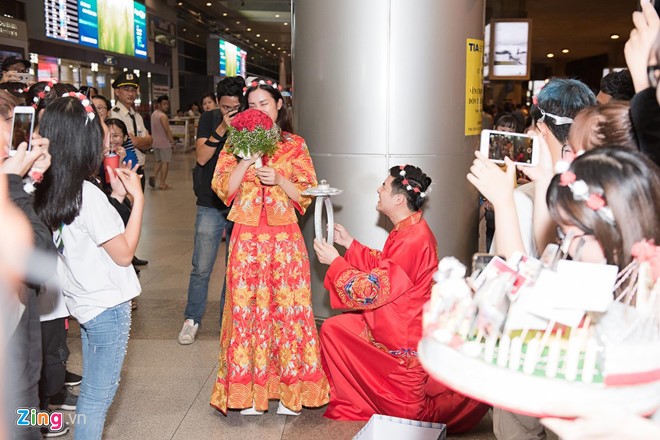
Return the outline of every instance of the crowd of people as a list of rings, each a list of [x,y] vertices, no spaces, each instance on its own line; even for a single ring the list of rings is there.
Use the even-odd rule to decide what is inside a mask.
[[[209,403],[224,414],[233,409],[246,416],[259,416],[268,410],[268,400],[279,400],[278,414],[296,416],[306,407],[326,407],[325,416],[336,420],[368,420],[374,413],[446,424],[450,433],[469,432],[490,408],[435,381],[420,364],[416,348],[422,336],[422,307],[429,300],[439,253],[436,240],[421,211],[430,196],[432,178],[416,165],[402,164],[390,167],[378,189],[377,210],[394,224],[382,251],[360,244],[342,224],[334,225],[334,243],[315,239],[313,254],[327,269],[325,284],[332,308],[349,312],[327,319],[318,332],[313,313],[309,254],[297,221],[313,200],[304,192],[318,184],[306,140],[293,132],[290,115],[279,88],[272,81],[227,77],[202,99],[203,113],[193,104],[189,115],[200,116],[196,140],[193,186],[197,204],[192,262],[183,325],[177,339],[181,345],[193,345],[205,313],[210,279],[221,242],[226,237],[226,274],[221,297],[219,367]],[[149,131],[134,106],[139,85],[137,74],[123,71],[114,81],[115,106],[92,87],[80,89],[50,80],[0,91],[0,222],[0,285],[3,307],[2,341],[9,364],[4,376],[9,408],[76,409],[75,439],[101,439],[107,412],[117,391],[129,340],[131,313],[141,289],[136,266],[146,262],[135,257],[142,225],[145,183],[165,191],[174,140],[168,122],[169,98],[157,97]],[[626,267],[632,260],[632,245],[644,239],[660,243],[660,66],[660,20],[650,3],[644,2],[625,50],[628,69],[605,76],[598,96],[577,79],[552,78],[537,95],[531,109],[512,109],[491,122],[497,131],[526,132],[539,138],[539,165],[518,167],[507,157],[503,169],[478,151],[466,179],[482,193],[493,219],[491,253],[509,257],[518,251],[537,258],[549,243],[562,242],[573,260]],[[631,414],[607,419],[608,410],[580,409],[585,416],[574,421],[534,418],[494,407],[494,432],[498,439],[544,439],[546,424],[565,438],[586,438],[606,426],[619,438],[660,437],[660,427]],[[264,112],[277,128],[278,138],[274,154],[237,157],[228,141],[235,115],[249,108]],[[35,109],[35,131],[10,156],[11,120],[20,99]],[[81,325],[82,376],[67,371],[67,319],[71,316]],[[13,412],[1,427],[13,438],[35,439],[67,434],[68,427],[17,426]],[[156,160],[152,176],[145,177],[145,157],[152,149]],[[3,68],[24,70],[27,61],[12,59]],[[579,178],[587,192],[579,196],[571,183]],[[4,84],[21,79],[13,73],[3,75]],[[79,396],[70,392],[79,383]],[[342,256],[335,245],[346,249]]]

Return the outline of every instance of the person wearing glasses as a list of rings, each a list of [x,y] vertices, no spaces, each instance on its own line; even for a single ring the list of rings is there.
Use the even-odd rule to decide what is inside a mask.
[[[111,110],[111,104],[109,100],[105,97],[97,94],[91,99],[95,108],[96,108],[97,112],[102,120],[104,121],[108,119],[110,108]]]
[[[571,156],[573,152],[567,145],[568,134],[574,118],[582,109],[596,104],[596,97],[587,85],[577,80],[554,78],[541,89],[531,110],[533,122],[533,133],[539,137],[541,149],[539,165],[535,167],[520,167],[533,182],[513,188],[516,167],[510,159],[505,158],[507,169],[503,171],[478,151],[467,178],[493,205],[497,227],[490,253],[501,255],[507,258],[517,251],[536,258],[543,250],[544,244],[554,240],[555,225],[547,214],[539,214],[535,211],[546,211],[545,197],[556,163]],[[494,408],[493,416],[494,432],[498,440],[518,438],[545,438],[544,428],[537,418],[512,413],[499,408]]]
[[[203,113],[199,122],[196,143],[196,165],[193,171],[193,189],[197,198],[197,212],[195,228],[192,268],[189,281],[187,305],[184,314],[185,320],[181,331],[178,336],[178,342],[183,345],[193,344],[205,311],[208,293],[208,286],[224,231],[229,238],[234,223],[226,219],[230,209],[222,202],[210,187],[218,157],[225,144],[228,128],[233,117],[238,113],[245,83],[243,77],[227,77],[217,84],[217,108]],[[225,283],[223,282],[220,310],[220,322],[224,305]]]

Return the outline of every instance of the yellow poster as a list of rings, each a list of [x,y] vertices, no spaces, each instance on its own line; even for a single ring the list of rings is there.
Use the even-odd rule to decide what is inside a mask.
[[[482,118],[483,76],[483,52],[484,44],[483,40],[473,39],[467,39],[466,44],[466,80],[465,103],[465,136],[479,135],[482,128]]]

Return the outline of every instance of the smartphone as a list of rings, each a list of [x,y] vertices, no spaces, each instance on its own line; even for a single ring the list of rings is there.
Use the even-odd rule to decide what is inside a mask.
[[[31,140],[34,127],[35,109],[30,106],[18,106],[14,108],[12,125],[10,147],[9,155],[13,156],[21,143],[25,141],[28,145],[27,151],[31,150]]]
[[[32,77],[30,73],[18,72],[17,75],[19,79],[19,82],[26,84],[31,83],[32,81]]]
[[[537,137],[519,133],[506,132],[491,130],[483,130],[481,134],[480,152],[496,163],[504,163],[504,159],[508,156],[516,165],[531,166],[535,166],[538,164],[539,152],[539,145]]]

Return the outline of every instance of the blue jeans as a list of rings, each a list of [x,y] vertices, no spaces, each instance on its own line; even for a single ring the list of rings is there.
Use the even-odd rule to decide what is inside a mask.
[[[106,416],[119,384],[121,370],[126,353],[131,321],[131,307],[129,301],[106,310],[94,318],[80,325],[81,331],[83,366],[83,379],[77,404],[75,435],[75,440],[92,440],[101,439]]]
[[[230,237],[233,226],[233,222],[226,220],[227,212],[208,207],[198,206],[195,226],[194,245],[192,263],[193,267],[189,281],[187,305],[184,314],[186,319],[192,319],[197,323],[201,323],[206,307],[209,281],[216,260],[219,247],[222,238],[223,230],[226,230],[226,249],[228,254]],[[222,313],[224,305],[226,282],[225,277],[221,294],[220,315],[220,324],[222,321]],[[226,256],[225,265],[227,261]]]

